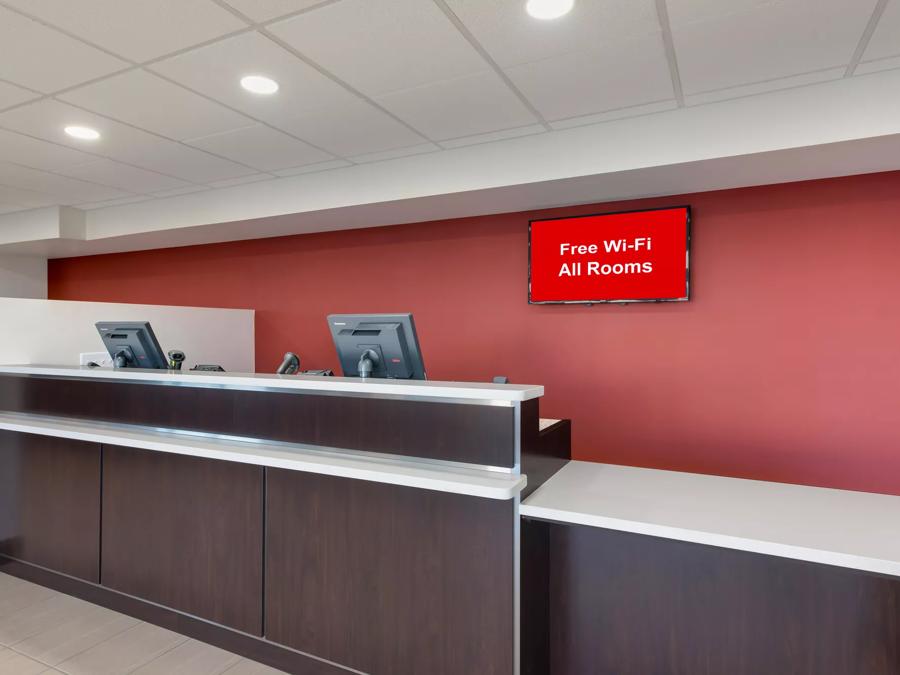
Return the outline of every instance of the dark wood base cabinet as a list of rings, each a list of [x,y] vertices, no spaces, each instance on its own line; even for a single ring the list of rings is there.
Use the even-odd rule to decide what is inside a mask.
[[[258,466],[105,445],[103,451],[102,585],[147,600],[254,635],[262,635],[263,485],[264,469]]]
[[[101,452],[98,444],[0,430],[0,555],[4,555],[96,583],[99,573]]]
[[[523,636],[549,627],[549,654],[536,653],[547,665],[547,671],[523,669],[523,673],[563,675],[900,675],[900,580],[835,567],[596,528],[531,521],[523,528],[523,566],[534,560],[533,572],[523,572],[523,593],[538,593],[530,602],[523,597]],[[541,597],[539,577],[542,569],[549,578],[549,592]]]
[[[514,503],[269,468],[267,481],[266,630],[267,639],[373,675],[508,675],[514,672]]]

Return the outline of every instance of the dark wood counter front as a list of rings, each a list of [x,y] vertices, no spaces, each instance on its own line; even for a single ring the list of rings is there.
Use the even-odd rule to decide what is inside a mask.
[[[99,444],[28,434],[0,431],[0,554],[12,557],[93,582],[99,578],[101,460]]]
[[[280,470],[269,469],[267,499],[266,633],[270,640],[367,672],[395,675],[499,675],[514,672],[514,546],[515,514],[512,501],[492,500]]]
[[[796,675],[898,675],[900,671],[900,579],[806,562],[586,526],[530,521],[526,531],[537,548],[546,543],[544,568],[549,578],[548,593],[524,618],[549,629],[549,651],[542,656],[548,669],[522,669],[526,675]]]
[[[263,489],[263,467],[112,446],[103,446],[103,503],[101,580],[104,586],[254,635],[262,635]]]

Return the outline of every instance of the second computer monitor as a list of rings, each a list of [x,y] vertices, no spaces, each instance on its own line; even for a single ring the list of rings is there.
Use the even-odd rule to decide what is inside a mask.
[[[426,380],[425,371],[412,314],[407,314],[329,315],[328,322],[344,375],[350,377],[369,377]]]
[[[97,322],[96,327],[116,368],[166,369],[168,365],[167,360],[148,321],[137,322]]]

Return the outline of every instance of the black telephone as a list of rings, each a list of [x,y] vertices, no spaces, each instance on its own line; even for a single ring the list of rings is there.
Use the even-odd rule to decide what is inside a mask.
[[[315,376],[334,376],[333,370],[328,369],[306,370],[300,371],[300,357],[292,352],[286,352],[282,362],[275,371],[277,375],[292,375],[297,374]]]

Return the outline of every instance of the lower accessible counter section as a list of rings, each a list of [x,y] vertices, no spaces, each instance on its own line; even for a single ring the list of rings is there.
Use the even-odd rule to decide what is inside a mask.
[[[570,462],[522,503],[521,515],[564,523],[592,526],[855,569],[900,577],[900,496],[896,496],[577,461]]]
[[[522,503],[523,673],[527,675],[897,675],[900,671],[900,497],[572,461]]]

